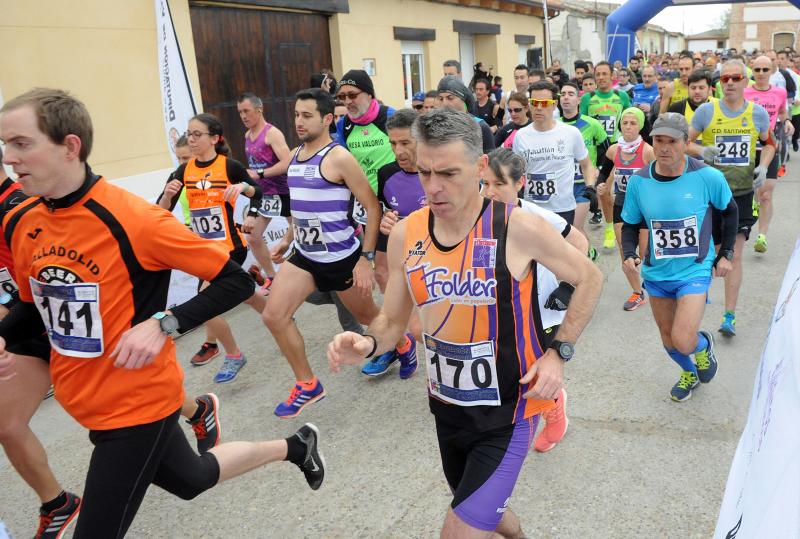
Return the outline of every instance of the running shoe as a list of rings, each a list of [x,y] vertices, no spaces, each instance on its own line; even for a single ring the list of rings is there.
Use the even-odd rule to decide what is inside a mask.
[[[760,209],[760,204],[758,201],[756,197],[754,197],[752,204],[752,213],[754,218],[758,218]]]
[[[701,330],[700,333],[704,335],[709,343],[706,349],[695,353],[694,360],[697,366],[699,382],[703,383],[709,383],[714,377],[717,371],[718,365],[714,352],[714,342],[713,337],[709,332]]]
[[[616,246],[616,238],[615,233],[613,228],[606,228],[604,238],[603,247],[606,249],[614,249]]]
[[[61,507],[46,514],[40,510],[39,526],[34,539],[59,539],[64,536],[68,528],[78,515],[80,511],[81,503],[81,498],[69,492],[66,492],[67,502]]]
[[[754,245],[754,250],[759,253],[764,253],[767,251],[767,247],[766,236],[763,234],[758,234],[757,239]]]
[[[198,406],[198,411],[192,419],[187,419],[186,422],[191,425],[196,437],[198,452],[202,455],[212,448],[218,446],[221,440],[221,427],[219,417],[219,411],[220,407],[218,398],[213,392],[199,396],[195,400]]]
[[[234,358],[230,356],[226,355],[223,363],[214,378],[214,383],[227,383],[233,381],[237,376],[241,369],[247,364],[247,360],[243,352],[240,359]]]
[[[590,224],[595,225],[600,225],[602,222],[602,213],[599,211],[595,212],[594,212],[592,216],[589,220]]]
[[[794,152],[797,152],[800,147],[797,140],[793,140],[792,143],[792,147]]]
[[[257,265],[253,263],[248,270],[248,275],[249,273],[256,282],[258,286],[263,286],[265,281],[265,280],[261,273],[261,268]]]
[[[735,327],[736,321],[735,313],[730,311],[726,311],[723,316],[723,320],[721,325],[718,331],[726,336],[731,337],[736,335],[736,331]]]
[[[263,296],[269,296],[270,289],[274,279],[274,277],[268,277],[262,278],[263,282],[259,288],[258,293]]]
[[[535,450],[542,453],[547,452],[554,448],[563,438],[566,433],[568,426],[568,419],[565,411],[567,400],[567,395],[566,390],[562,388],[556,401],[556,406],[548,411],[544,412],[543,417],[546,423],[544,428],[540,434],[536,439],[534,445]]]
[[[688,400],[692,394],[692,390],[698,386],[700,382],[697,375],[690,371],[682,371],[679,381],[674,385],[670,393],[671,399],[677,402],[682,402]]]
[[[313,490],[318,490],[322,484],[324,479],[326,466],[324,457],[318,448],[320,435],[317,427],[311,423],[307,423],[294,433],[306,447],[306,453],[305,458],[302,463],[297,465],[304,474],[309,487]]]
[[[380,376],[386,373],[394,362],[398,359],[398,354],[394,349],[373,358],[364,364],[361,373],[372,377]]]
[[[785,165],[781,165],[779,168],[777,175],[779,179],[780,178],[783,177],[786,173],[786,169]]]
[[[296,384],[291,391],[287,400],[279,404],[274,411],[275,415],[281,418],[288,419],[299,415],[303,410],[305,406],[321,400],[325,397],[326,393],[321,383],[318,381],[313,389],[309,390],[303,389],[300,384]]]
[[[626,311],[632,311],[636,309],[640,306],[646,303],[644,292],[633,292],[624,304],[622,308]]]
[[[595,248],[590,246],[588,252],[588,256],[592,261],[596,261],[598,257],[598,253],[596,249]]]
[[[404,353],[397,352],[400,362],[399,374],[401,379],[407,379],[413,376],[417,370],[418,364],[416,353],[416,342],[414,336],[408,332],[406,336],[411,343],[408,351]]]
[[[190,364],[194,366],[201,366],[207,364],[219,354],[219,346],[215,343],[205,342],[197,353],[190,359]]]

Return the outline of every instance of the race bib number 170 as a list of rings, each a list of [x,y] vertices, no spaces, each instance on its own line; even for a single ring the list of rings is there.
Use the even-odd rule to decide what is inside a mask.
[[[429,390],[432,396],[449,403],[461,406],[499,406],[501,403],[497,373],[494,345],[492,341],[486,341],[474,343],[453,343],[437,339],[425,333],[423,337],[429,382]]]
[[[99,300],[99,285],[95,283],[66,284],[42,283],[29,277],[34,302],[42,318],[52,346],[56,351],[66,356],[85,358],[100,357],[104,351],[103,328]]]

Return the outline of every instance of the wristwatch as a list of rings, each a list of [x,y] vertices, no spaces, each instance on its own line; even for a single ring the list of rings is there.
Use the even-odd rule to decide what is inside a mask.
[[[265,169],[261,168],[256,170],[257,174],[258,174],[259,178],[264,179],[264,173]]]
[[[549,347],[556,351],[563,361],[567,362],[571,360],[574,354],[574,345],[570,342],[555,340],[553,340]]]
[[[164,312],[156,312],[151,318],[155,319],[159,321],[162,332],[166,334],[171,336],[175,334],[179,328],[179,324],[178,320],[174,315],[168,314]]]
[[[374,263],[375,255],[375,251],[362,251],[361,256],[371,263]]]

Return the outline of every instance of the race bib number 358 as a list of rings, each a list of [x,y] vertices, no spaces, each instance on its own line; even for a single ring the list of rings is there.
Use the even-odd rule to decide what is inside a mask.
[[[89,358],[101,356],[104,351],[103,328],[99,302],[99,285],[95,283],[63,284],[44,284],[30,277],[30,284],[34,302],[42,318],[52,346],[58,352],[66,356]]]
[[[464,344],[447,342],[424,333],[423,337],[429,382],[429,390],[432,396],[449,403],[461,406],[497,406],[501,404],[496,364],[494,345],[491,341]]]
[[[693,216],[687,218],[672,220],[651,220],[650,225],[654,250],[655,259],[663,259],[699,256],[699,239],[697,218]]]

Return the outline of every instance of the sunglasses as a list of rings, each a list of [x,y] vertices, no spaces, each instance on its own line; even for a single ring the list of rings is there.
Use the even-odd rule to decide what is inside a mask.
[[[724,84],[728,83],[730,81],[738,83],[745,79],[743,75],[724,75],[720,77],[720,81]]]
[[[758,73],[766,73],[772,70],[769,68],[763,67],[765,68],[752,68],[752,71]]]
[[[529,99],[530,104],[535,108],[543,108],[554,105],[558,102],[554,99],[543,99],[545,100],[537,99]]]
[[[341,93],[340,93],[335,97],[339,100],[344,102],[348,99],[352,101],[356,99],[360,94],[365,93],[360,91],[359,92]]]
[[[526,109],[522,108],[509,108],[509,111],[513,113],[520,113],[524,111]]]
[[[412,105],[415,110],[422,110],[424,106],[424,104],[414,104],[416,105]]]

